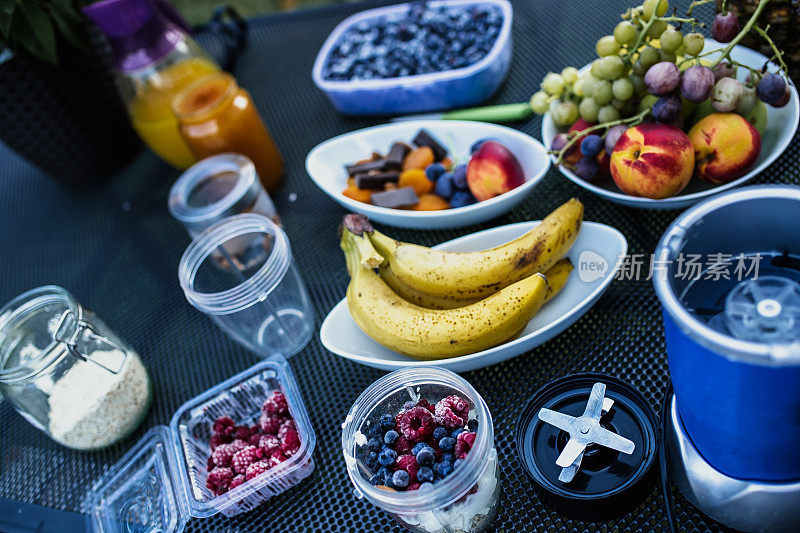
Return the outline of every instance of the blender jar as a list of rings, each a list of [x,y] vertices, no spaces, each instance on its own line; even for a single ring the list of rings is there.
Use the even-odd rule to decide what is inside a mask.
[[[207,314],[230,336],[252,351],[265,356],[277,353],[289,357],[304,347],[312,335],[313,317],[305,287],[293,262],[291,250],[286,234],[269,219],[261,215],[251,213],[230,217],[201,233],[188,247],[180,261],[179,280],[187,299],[194,307]]]
[[[45,286],[24,293],[0,309],[0,392],[24,418],[58,442],[73,449],[92,450],[108,446],[124,438],[138,426],[147,412],[151,399],[151,388],[149,376],[138,355],[95,315],[85,309],[65,289],[54,286]]]
[[[450,371],[437,367],[404,369],[393,372],[376,381],[361,394],[350,410],[342,426],[342,447],[348,474],[355,488],[354,492],[360,498],[364,498],[393,515],[401,525],[412,531],[424,533],[432,533],[456,531],[472,533],[486,529],[495,516],[500,492],[497,454],[494,443],[493,425],[491,415],[483,399],[467,381]],[[373,474],[365,464],[367,437],[372,426],[386,413],[397,414],[408,401],[416,403],[424,399],[433,404],[450,395],[460,396],[469,403],[469,420],[476,419],[478,423],[474,444],[463,461],[453,472],[429,486],[421,486],[418,490],[402,491],[389,490],[370,484],[370,478]]]
[[[168,204],[171,215],[183,225],[193,239],[207,228],[230,216],[251,212],[264,215],[279,225],[279,220],[273,203],[260,182],[253,163],[248,157],[240,154],[226,153],[207,158],[195,164],[181,175],[170,190]]]
[[[155,426],[92,486],[85,501],[92,532],[158,531],[166,533],[182,532],[190,517],[202,518],[220,513],[230,517],[252,509],[295,485],[310,475],[314,470],[313,454],[316,438],[294,378],[286,360],[279,356],[273,356],[184,403],[173,416],[169,426]],[[226,415],[239,424],[257,424],[264,401],[275,389],[284,392],[301,444],[295,453],[282,462],[223,494],[216,495],[207,486],[210,438],[215,420]]]
[[[653,283],[662,305],[668,361],[680,421],[700,455],[718,472],[735,479],[774,483],[800,480],[800,455],[796,450],[800,435],[800,343],[797,339],[800,326],[800,285],[800,235],[792,221],[800,220],[800,188],[788,186],[753,186],[722,194],[698,205],[678,217],[663,235],[655,251],[655,263],[660,266]],[[716,276],[693,279],[681,274],[681,258],[698,257],[705,261],[720,254],[732,264],[726,277],[717,271]],[[734,276],[739,257],[750,260],[743,265],[752,271],[748,276]],[[758,271],[749,266],[758,257]]]

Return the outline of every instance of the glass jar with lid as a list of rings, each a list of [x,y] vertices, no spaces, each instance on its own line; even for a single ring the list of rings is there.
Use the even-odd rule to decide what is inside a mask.
[[[59,443],[74,449],[91,450],[111,445],[131,433],[144,418],[151,400],[151,386],[149,376],[137,353],[95,315],[81,306],[69,292],[57,286],[44,286],[22,294],[0,309],[0,393],[27,420]]]

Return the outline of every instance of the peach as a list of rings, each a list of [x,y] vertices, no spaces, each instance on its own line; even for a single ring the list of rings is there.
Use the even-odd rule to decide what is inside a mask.
[[[717,184],[728,183],[746,174],[760,153],[761,145],[761,137],[755,127],[742,116],[734,113],[714,113],[700,120],[689,132],[689,137],[693,145],[696,162],[695,172],[702,180]]]
[[[467,184],[474,197],[479,201],[486,200],[507,192],[525,183],[524,171],[515,156],[503,145],[494,141],[485,141],[472,156],[467,167]]]
[[[685,188],[692,176],[694,165],[694,152],[692,144],[687,135],[678,128],[663,124],[641,124],[627,130],[618,141],[611,156],[610,169],[613,180],[623,192],[630,195],[656,199],[661,199],[673,196]]]

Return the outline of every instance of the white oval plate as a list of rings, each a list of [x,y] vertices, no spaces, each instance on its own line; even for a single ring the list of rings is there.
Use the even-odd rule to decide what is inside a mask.
[[[789,103],[781,109],[767,106],[768,112],[767,127],[762,139],[762,148],[754,167],[745,175],[729,183],[717,187],[693,177],[689,184],[680,194],[670,198],[658,200],[627,195],[619,189],[610,177],[604,178],[595,183],[590,183],[580,178],[567,168],[557,167],[562,174],[578,185],[613,202],[628,206],[649,209],[668,209],[685,208],[701,200],[746,183],[764,170],[783,153],[790,143],[797,129],[800,118],[800,103],[795,85],[790,85],[791,95]],[[730,54],[735,61],[756,68],[761,68],[768,58],[748,48],[736,45]],[[553,139],[560,131],[547,113],[542,119],[542,136],[545,146],[550,146]],[[717,49],[725,45],[711,39],[706,39],[704,51]],[[743,80],[747,75],[740,69],[739,78]],[[777,71],[776,66],[770,63],[769,71]],[[582,73],[591,67],[587,64],[579,71]],[[707,59],[713,60],[716,56],[711,54]],[[551,156],[554,163],[556,158]]]
[[[482,122],[435,120],[415,120],[386,124],[355,131],[332,138],[315,147],[306,157],[306,168],[310,177],[325,193],[348,210],[366,215],[373,221],[397,227],[420,229],[436,229],[457,227],[474,224],[499,216],[519,204],[549,170],[550,161],[542,144],[528,135],[507,127]],[[385,153],[395,141],[409,142],[422,127],[427,130],[460,162],[467,162],[470,153],[469,149],[475,141],[485,138],[495,138],[507,147],[516,157],[522,166],[526,179],[525,184],[494,198],[463,207],[438,211],[413,211],[385,208],[359,202],[342,195],[347,177],[344,166],[367,157],[375,150]]]
[[[364,333],[353,320],[349,312],[346,298],[342,300],[329,312],[320,329],[320,339],[326,349],[347,359],[376,368],[388,370],[412,366],[439,366],[458,372],[468,371],[498,363],[526,352],[549,340],[570,326],[592,306],[607,288],[615,276],[627,251],[627,240],[618,230],[599,223],[584,222],[578,238],[567,255],[575,267],[562,291],[544,306],[516,339],[486,350],[469,355],[433,361],[421,361],[395,352],[379,344]],[[434,249],[461,252],[484,250],[512,240],[534,227],[540,221],[533,221],[502,226],[461,237],[438,245]]]

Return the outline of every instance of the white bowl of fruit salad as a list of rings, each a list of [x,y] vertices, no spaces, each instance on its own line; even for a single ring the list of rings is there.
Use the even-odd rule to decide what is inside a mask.
[[[797,129],[800,110],[797,91],[793,84],[781,81],[782,101],[765,104],[758,86],[746,86],[750,69],[759,70],[766,64],[768,73],[777,73],[779,69],[762,54],[738,45],[732,47],[729,58],[740,65],[717,74],[707,82],[708,96],[698,104],[686,100],[687,69],[696,63],[691,59],[682,63],[661,52],[656,62],[678,79],[678,85],[657,96],[646,81],[659,81],[652,66],[636,81],[634,70],[623,67],[622,79],[632,81],[633,94],[626,109],[617,92],[626,97],[626,82],[610,83],[612,100],[598,105],[597,101],[584,103],[583,99],[572,97],[576,108],[553,106],[542,119],[542,139],[546,146],[556,150],[564,145],[564,135],[590,127],[597,122],[608,122],[637,115],[652,107],[655,102],[672,94],[678,118],[650,128],[651,132],[673,126],[680,130],[672,137],[682,137],[687,149],[683,163],[673,161],[680,170],[665,169],[667,185],[653,185],[657,178],[649,179],[646,173],[620,171],[647,150],[663,153],[676,160],[675,148],[654,146],[660,141],[647,142],[646,135],[632,134],[640,144],[630,150],[634,157],[626,156],[618,142],[620,134],[630,141],[628,125],[621,125],[610,140],[605,127],[592,132],[602,139],[593,138],[587,150],[582,146],[583,138],[558,167],[561,173],[576,184],[611,201],[633,207],[652,209],[685,208],[703,199],[748,182],[775,161],[789,145]],[[552,95],[547,95],[544,85],[556,86],[563,81],[565,94],[576,89],[567,78],[577,79],[580,93],[585,79],[596,80],[591,74],[593,65],[589,64],[578,71],[568,71],[543,83],[543,89],[531,102],[541,110],[552,103]],[[703,43],[700,67],[712,65],[726,44],[696,36],[695,45]],[[701,146],[713,128],[724,133],[723,138],[709,141],[718,147]],[[750,146],[734,153],[723,154],[723,148],[750,142]],[[621,47],[609,36],[598,41],[598,52],[604,46]],[[718,167],[727,162],[728,169],[709,170],[715,163]],[[652,41],[651,55],[660,45],[659,41]],[[552,117],[552,113],[565,113],[573,116]],[[670,38],[681,39],[669,27]],[[572,126],[560,126],[556,123],[574,122]],[[725,110],[727,97],[733,109]],[[585,116],[595,121],[589,123],[579,115]],[[746,138],[745,131],[751,132],[752,140]],[[613,112],[615,106],[623,107],[621,111]],[[720,79],[728,77],[721,88]],[[651,112],[644,121],[653,120]],[[556,155],[551,155],[552,161],[558,163]]]
[[[437,229],[470,225],[497,217],[519,204],[544,176],[549,168],[550,163],[543,145],[524,133],[500,125],[465,121],[415,120],[372,127],[337,136],[315,147],[307,156],[306,169],[312,180],[334,200],[349,211],[363,214],[376,222],[399,227],[422,229]]]

